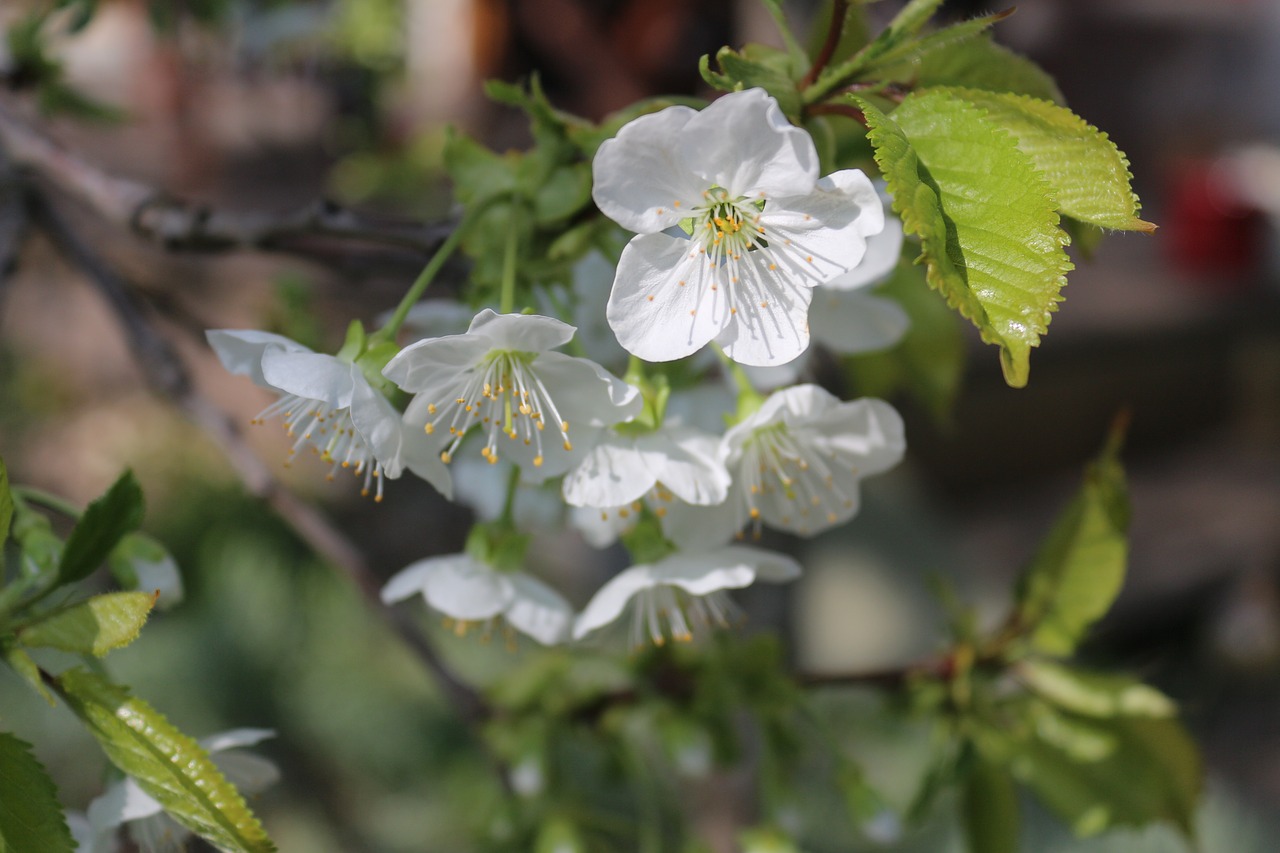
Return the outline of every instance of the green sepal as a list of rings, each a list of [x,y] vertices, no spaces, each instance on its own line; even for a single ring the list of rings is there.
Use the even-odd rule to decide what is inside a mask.
[[[677,549],[665,538],[659,521],[647,508],[641,505],[636,524],[630,529],[621,534],[620,539],[629,554],[634,565],[655,563],[675,553]]]
[[[101,746],[109,761],[129,776],[174,819],[219,848],[242,853],[268,853],[276,849],[238,791],[227,781],[201,745],[172,726],[159,712],[121,688],[82,668],[63,672],[55,681],[55,688]]]
[[[501,521],[473,524],[464,547],[465,552],[481,563],[502,571],[518,571],[524,567],[531,536],[521,532],[509,524]]]
[[[1034,650],[1047,654],[1065,656],[1072,653],[1089,627],[1109,609],[1124,582],[1128,551],[1127,535],[1130,513],[1125,476],[1118,457],[1124,427],[1117,424],[1100,456],[1088,466],[1081,489],[1061,514],[1040,549],[1020,579],[1016,594],[1015,619]]]
[[[0,642],[0,649],[6,662],[17,673],[51,706],[56,706],[55,699],[43,681],[38,665],[34,661],[26,652],[14,645],[8,639]]]
[[[400,351],[400,347],[394,341],[371,337],[365,350],[355,359],[355,363],[360,369],[365,378],[373,388],[392,399],[393,403],[398,399],[406,396],[398,386],[384,375],[382,371],[386,366]]]
[[[354,362],[365,349],[366,335],[362,323],[357,319],[353,319],[349,324],[346,331],[343,344],[334,356],[340,360],[350,363]]]
[[[1167,718],[1175,716],[1177,707],[1169,698],[1155,688],[1124,675],[1094,672],[1047,660],[1027,660],[1018,664],[1015,671],[1019,679],[1042,699],[1063,710],[1089,717],[1113,717],[1117,716]]]
[[[906,232],[919,235],[929,284],[978,328],[984,341],[1000,346],[1004,378],[1011,387],[1023,387],[1028,380],[1030,348],[1039,345],[1072,265],[1064,248],[1069,239],[1061,229],[1049,187],[1012,136],[987,118],[982,110],[945,92],[934,91],[908,96],[890,119],[866,99],[855,99],[868,121],[875,157],[887,181]]]
[[[962,815],[969,853],[1018,853],[1019,808],[1013,777],[1006,768],[993,764],[974,754],[970,761],[962,793]]]
[[[1127,158],[1105,134],[1065,107],[1023,95],[989,92],[973,89],[940,89],[985,111],[988,119],[1014,136],[1018,146],[1048,183],[1059,212],[1078,221],[1109,229],[1153,232],[1157,226],[1136,217],[1140,204],[1131,187],[1132,178]]]
[[[61,585],[78,581],[86,577],[104,561],[123,536],[139,527],[144,514],[144,501],[142,491],[131,471],[126,471],[103,496],[90,503],[66,540],[59,566],[58,576],[55,585]]]
[[[56,786],[31,751],[31,746],[8,733],[0,732],[0,850],[4,853],[71,853],[78,848],[68,828],[58,799]]]
[[[137,637],[158,597],[158,592],[109,592],[67,608],[51,612],[24,626],[18,632],[19,641],[26,647],[47,647],[78,654],[92,654],[100,658],[112,650],[126,646]]]

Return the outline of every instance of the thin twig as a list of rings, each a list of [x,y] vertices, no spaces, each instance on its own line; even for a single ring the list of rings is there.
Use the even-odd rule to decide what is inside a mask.
[[[63,253],[87,274],[112,308],[126,335],[130,349],[151,388],[173,402],[224,451],[248,491],[270,505],[315,552],[336,567],[361,593],[367,604],[386,621],[435,676],[450,703],[462,718],[476,723],[490,716],[489,704],[472,688],[457,678],[445,665],[415,625],[401,613],[381,603],[380,584],[357,547],[312,506],[300,500],[280,484],[245,441],[235,421],[194,390],[180,356],[150,322],[146,310],[126,281],[87,245],[43,195],[31,189],[28,199],[35,219]]]
[[[809,70],[797,87],[802,91],[808,88],[828,65],[839,43],[845,27],[849,5],[848,0],[833,0],[831,21],[825,40],[819,53]]]
[[[286,213],[234,212],[173,198],[147,184],[110,174],[79,157],[28,124],[12,108],[0,103],[0,147],[5,148],[14,165],[32,169],[103,218],[169,250],[216,252],[237,249],[256,249],[288,252],[308,256],[327,254],[324,243],[365,244],[430,256],[452,231],[452,223],[431,224],[365,215],[323,199]]]

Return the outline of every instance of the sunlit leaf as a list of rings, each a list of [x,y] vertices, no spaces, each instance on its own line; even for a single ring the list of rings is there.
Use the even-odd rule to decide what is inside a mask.
[[[929,53],[899,70],[893,69],[885,72],[913,82],[918,89],[947,85],[997,92],[1011,92],[1063,104],[1065,99],[1053,79],[1033,62],[993,41],[987,33],[976,38],[951,44]]]
[[[24,628],[19,635],[21,642],[28,647],[50,647],[77,654],[92,654],[100,657],[112,650],[129,644],[137,637],[155,603],[158,594],[153,592],[117,592],[97,596],[67,609],[59,611]]]

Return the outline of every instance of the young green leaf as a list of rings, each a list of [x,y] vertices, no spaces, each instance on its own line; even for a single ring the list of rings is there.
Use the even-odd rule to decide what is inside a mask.
[[[826,99],[843,86],[855,79],[884,56],[900,48],[924,26],[941,4],[943,0],[910,0],[878,36],[847,60],[828,66],[818,78],[802,92],[802,101],[806,104],[816,104]]]
[[[1086,716],[1101,717],[1119,716],[1170,717],[1176,713],[1176,707],[1172,701],[1158,690],[1124,675],[1092,672],[1045,660],[1023,661],[1017,668],[1017,675],[1032,691],[1059,708]]]
[[[83,579],[101,564],[124,535],[138,528],[142,521],[144,505],[142,492],[131,471],[126,471],[103,496],[90,503],[67,539],[59,566],[58,585],[70,583]]]
[[[909,65],[883,71],[888,76],[913,81],[917,90],[947,85],[997,92],[1011,92],[1061,104],[1065,104],[1065,98],[1051,77],[1032,61],[998,44],[987,33],[976,38],[950,44],[930,52]]]
[[[1019,821],[1017,794],[1012,776],[1006,769],[974,755],[963,789],[962,812],[969,853],[1017,853]]]
[[[709,57],[704,56],[700,63],[700,71],[708,84],[722,91],[735,91],[740,89],[763,88],[777,100],[783,113],[790,116],[798,116],[803,105],[794,80],[782,67],[788,60],[787,55],[779,52],[769,52],[758,46],[753,46],[754,50],[735,51],[728,47],[721,48],[715,56],[720,72],[711,71]]]
[[[0,850],[4,853],[72,853],[76,846],[65,821],[54,784],[39,761],[32,754],[30,745],[7,733],[0,732]]]
[[[19,638],[22,644],[29,647],[50,647],[77,654],[91,654],[101,657],[111,650],[128,645],[137,637],[159,594],[151,592],[117,592],[97,596],[64,610],[58,611],[27,626],[20,631]]]
[[[1048,182],[1060,213],[1086,223],[1117,230],[1155,231],[1155,225],[1137,218],[1139,202],[1132,190],[1127,158],[1103,133],[1066,108],[1049,102],[1021,95],[989,92],[973,89],[949,89],[952,94],[985,110],[989,119],[1014,136],[1019,149],[1031,159],[1035,167]]]
[[[0,645],[5,662],[16,672],[43,698],[52,706],[56,705],[53,695],[49,691],[42,678],[39,668],[32,658],[20,648],[6,642]]]
[[[860,76],[873,79],[883,78],[894,66],[902,63],[911,64],[917,62],[935,52],[942,51],[965,43],[985,33],[990,27],[1011,15],[1012,9],[967,20],[933,32],[913,41],[907,41],[883,53],[873,62],[861,69]]]
[[[939,422],[946,422],[950,417],[963,374],[966,350],[958,319],[946,306],[923,286],[924,270],[901,261],[890,279],[874,291],[875,295],[892,298],[903,307],[912,321],[907,333],[897,345],[886,351],[855,356],[846,360],[847,370],[859,395],[886,398],[904,390],[928,411]]]
[[[1007,384],[1022,388],[1028,379],[1030,348],[1038,345],[1072,265],[1063,248],[1067,242],[1046,183],[1012,137],[987,119],[981,110],[943,91],[908,96],[890,118],[865,99],[856,100],[867,119],[876,159],[885,177],[907,232],[920,235],[929,284],[980,330],[983,340],[1001,347],[1001,364]]]
[[[276,849],[238,791],[225,778],[201,746],[172,726],[162,715],[140,699],[129,696],[127,691],[83,669],[73,669],[57,677],[56,689],[97,740],[113,765],[134,778],[143,790],[161,804],[171,817],[218,847],[238,853],[265,853]]]
[[[1116,717],[1078,721],[1087,724],[1111,745],[1104,756],[1085,761],[1039,736],[1031,736],[1010,764],[1015,775],[1034,790],[1040,799],[1080,836],[1093,835],[1120,825],[1139,826],[1158,820],[1168,821],[1189,836],[1193,831],[1194,814],[1202,783],[1202,770],[1193,740],[1176,720],[1135,717]]]
[[[2,459],[0,459],[0,549],[2,549],[7,540],[12,519],[14,507],[13,498],[10,490],[7,469]]]
[[[1123,583],[1128,553],[1127,534],[1130,513],[1124,474],[1118,459],[1120,437],[1117,429],[1099,458],[1088,467],[1082,488],[1057,521],[1040,550],[1020,580],[1017,595],[1017,617],[1038,652],[1064,656],[1072,653],[1089,627],[1109,609]]]
[[[471,206],[500,195],[512,193],[516,187],[516,179],[512,161],[491,151],[456,129],[451,127],[447,130],[443,156],[445,168],[454,184],[454,194],[461,203]]]

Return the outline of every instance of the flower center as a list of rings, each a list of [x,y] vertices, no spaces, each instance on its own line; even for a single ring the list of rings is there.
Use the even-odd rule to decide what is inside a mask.
[[[733,269],[743,253],[767,247],[764,229],[759,223],[764,202],[756,202],[744,197],[731,198],[724,188],[715,187],[704,192],[705,204],[693,209],[691,238],[698,241],[712,266],[726,265]]]
[[[286,394],[258,414],[251,422],[258,425],[273,417],[280,416],[288,435],[296,439],[285,463],[286,468],[300,449],[309,445],[313,453],[332,466],[326,478],[333,480],[338,469],[348,469],[358,476],[363,476],[362,495],[367,496],[375,482],[375,502],[381,502],[383,497],[382,465],[374,456],[372,449],[356,429],[347,408],[332,408],[320,401],[291,394]]]
[[[716,590],[704,595],[694,595],[679,587],[661,584],[639,592],[635,600],[630,642],[635,649],[645,645],[646,636],[654,645],[663,646],[669,638],[676,642],[691,642],[696,631],[730,628],[741,617],[742,611],[723,590]]]
[[[465,370],[456,397],[428,405],[428,414],[435,416],[425,424],[425,432],[432,434],[444,424],[453,438],[440,457],[447,464],[471,426],[481,425],[488,437],[481,454],[489,463],[496,464],[498,460],[498,436],[503,433],[510,440],[520,440],[535,449],[534,467],[543,465],[543,432],[548,418],[560,432],[565,452],[573,449],[568,435],[569,423],[561,417],[550,394],[534,368],[536,353],[496,349],[487,355],[479,363]]]
[[[823,453],[801,438],[793,435],[786,424],[777,423],[758,428],[744,444],[741,471],[744,492],[750,515],[758,530],[761,514],[760,505],[765,501],[772,501],[772,506],[779,510],[777,522],[789,527],[796,523],[799,533],[808,533],[808,522],[815,512],[825,516],[826,523],[834,525],[842,514],[853,508],[855,501],[838,486]]]

